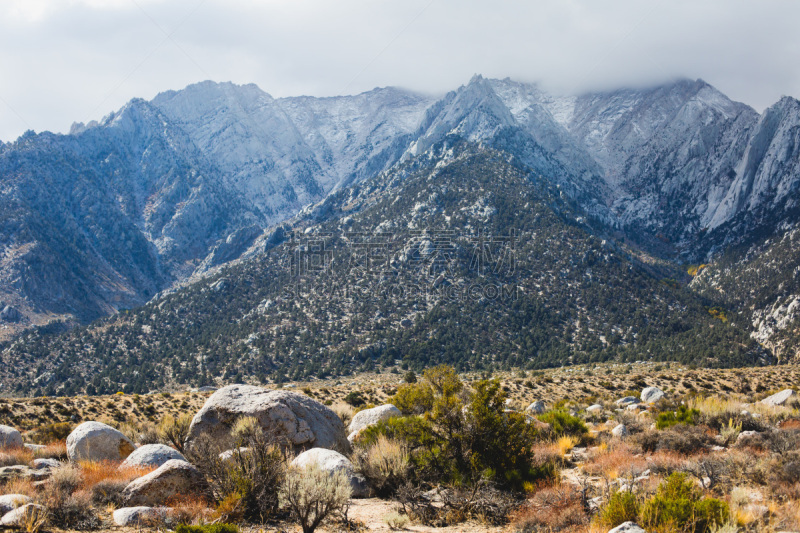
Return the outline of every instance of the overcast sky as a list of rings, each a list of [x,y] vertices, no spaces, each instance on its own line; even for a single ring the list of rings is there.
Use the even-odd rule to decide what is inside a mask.
[[[559,93],[663,82],[676,77],[703,78],[733,98],[761,110],[784,95],[800,97],[800,2],[793,0],[664,0],[550,0],[401,0],[0,0],[0,140],[11,141],[27,129],[67,131],[72,122],[99,119],[134,97],[152,98],[159,92],[207,79],[257,84],[275,97],[305,94],[320,96],[358,93],[378,86],[395,85],[430,93],[443,93],[467,82],[473,74],[538,82]]]

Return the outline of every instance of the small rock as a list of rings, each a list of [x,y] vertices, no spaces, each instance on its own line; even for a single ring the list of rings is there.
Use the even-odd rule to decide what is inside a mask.
[[[66,443],[68,456],[71,461],[87,460],[94,461],[122,461],[136,449],[133,443],[123,434],[117,430],[103,423],[91,421],[79,425],[68,435]]]
[[[370,492],[369,486],[366,481],[361,475],[356,473],[355,469],[349,459],[343,455],[335,451],[322,448],[313,448],[298,455],[291,463],[294,466],[303,468],[316,464],[324,471],[331,473],[338,471],[342,471],[349,477],[353,497],[368,497]]]
[[[526,413],[531,414],[543,414],[546,410],[546,406],[544,401],[540,400],[536,400],[529,405],[525,410]]]
[[[608,533],[647,533],[645,530],[633,522],[625,522],[614,528],[608,531]]]
[[[35,452],[40,451],[46,448],[46,446],[45,445],[41,445],[29,443],[25,443],[24,446],[27,449],[35,453]]]
[[[596,404],[594,404],[586,408],[586,411],[591,413],[592,412],[597,412],[602,411],[603,408],[602,405]]]
[[[219,458],[223,461],[228,461],[234,457],[236,450],[232,449],[223,451],[219,454]],[[245,447],[240,447],[238,450],[241,455],[249,451],[249,448]]]
[[[24,505],[4,514],[0,522],[0,526],[21,528],[26,523],[30,523],[32,517],[41,517],[43,520],[46,515],[46,509],[40,505],[32,503],[28,503]]]
[[[628,396],[618,400],[614,403],[619,406],[622,407],[639,402],[639,398],[637,398],[633,396]]]
[[[761,400],[760,403],[767,405],[774,406],[779,406],[784,404],[791,398],[796,396],[795,392],[791,389],[786,389],[779,392]]]
[[[633,404],[631,404],[626,407],[626,408],[628,411],[632,411],[640,409],[641,406],[637,403]]]
[[[621,438],[626,437],[630,434],[627,428],[624,424],[620,424],[613,428],[611,432],[614,437]]]
[[[175,449],[163,444],[149,444],[140,447],[131,453],[120,466],[120,468],[127,467],[159,467],[171,459],[176,459],[186,461],[185,457]]]
[[[746,431],[741,431],[737,437],[734,446],[738,447],[747,446],[759,446],[764,443],[760,432],[748,430]]]
[[[57,468],[63,464],[59,461],[51,458],[39,458],[33,460],[33,469],[39,470]]]
[[[161,508],[142,506],[136,507],[126,507],[118,509],[113,512],[113,519],[115,524],[119,526],[157,526],[167,516],[167,508]]]
[[[641,397],[641,402],[648,404],[652,404],[657,402],[665,397],[665,393],[657,387],[647,387],[642,390]]]
[[[0,425],[0,448],[19,448],[23,447],[23,440],[19,431],[9,426],[4,425]]]
[[[122,492],[122,500],[126,506],[156,506],[163,505],[170,499],[178,495],[185,496],[195,495],[201,497],[206,497],[209,489],[204,476],[196,467],[185,461],[173,459],[168,461],[152,472],[132,481]]]
[[[8,494],[0,496],[0,517],[17,508],[30,502],[31,498],[22,494]]]

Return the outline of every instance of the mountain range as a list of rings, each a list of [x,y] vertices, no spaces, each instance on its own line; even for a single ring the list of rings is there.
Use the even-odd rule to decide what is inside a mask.
[[[13,143],[0,144],[0,336],[8,386],[104,390],[136,382],[136,391],[149,386],[143,375],[189,381],[199,375],[276,379],[288,375],[344,372],[380,361],[418,365],[432,357],[475,367],[492,363],[535,366],[611,358],[670,358],[705,364],[761,363],[794,359],[800,289],[795,281],[796,188],[800,179],[800,102],[787,96],[761,113],[730,99],[703,81],[682,80],[650,88],[554,97],[533,84],[477,77],[441,98],[388,87],[353,96],[274,98],[256,87],[204,82],[145,101],[136,98],[98,123],[76,124],[68,135],[28,132]],[[293,260],[309,239],[330,247],[330,261],[376,243],[354,243],[348,232],[381,237],[394,255],[389,285],[427,287],[423,292],[385,299],[375,308],[373,285],[363,302],[336,291],[373,279],[368,271],[328,268],[314,274],[315,285],[294,293]],[[474,269],[469,246],[487,230],[493,237],[514,235],[515,273],[501,279]],[[430,288],[468,286],[472,278],[518,289],[523,296],[512,301],[448,299]],[[444,230],[455,251],[437,276],[402,265],[398,257],[437,256],[436,234]],[[484,337],[455,341],[468,323],[486,330]],[[58,371],[78,362],[87,370],[72,382]],[[123,341],[100,338],[110,330]],[[305,308],[303,317],[283,306]],[[280,328],[298,328],[294,338]]]

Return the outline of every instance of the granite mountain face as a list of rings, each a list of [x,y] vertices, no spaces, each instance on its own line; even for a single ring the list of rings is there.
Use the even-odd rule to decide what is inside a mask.
[[[626,249],[632,258],[641,253],[651,266],[711,262],[739,253],[729,264],[740,264],[748,249],[751,257],[770,244],[767,239],[781,239],[799,220],[795,203],[797,182],[800,181],[800,102],[787,96],[763,113],[729,99],[705,82],[686,80],[648,89],[629,89],[564,97],[544,93],[539,86],[478,76],[441,99],[393,88],[378,89],[352,97],[274,99],[257,87],[203,82],[179,91],[164,92],[149,102],[136,99],[98,123],[77,124],[68,135],[27,133],[15,142],[0,145],[0,310],[7,311],[0,323],[0,340],[12,338],[19,330],[48,322],[78,324],[143,304],[162,291],[211,274],[234,259],[253,260],[280,245],[304,221],[343,216],[333,200],[435,158],[444,161],[440,145],[456,138],[478,151],[502,154],[532,180],[549,186],[588,233]],[[650,276],[666,275],[661,267],[649,267]],[[398,220],[374,221],[387,227],[397,226]],[[718,298],[706,291],[701,298]]]

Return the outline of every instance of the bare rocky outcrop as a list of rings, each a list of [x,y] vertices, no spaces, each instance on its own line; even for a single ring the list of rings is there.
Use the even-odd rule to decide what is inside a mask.
[[[173,459],[168,461],[152,472],[132,481],[122,492],[122,500],[126,506],[132,507],[141,506],[157,506],[166,504],[169,500],[177,496],[188,496],[207,497],[209,489],[206,479],[196,467],[185,461]]]
[[[349,446],[341,419],[329,408],[304,395],[282,390],[271,390],[249,385],[230,385],[219,390],[209,397],[205,404],[192,420],[187,441],[189,445],[201,435],[206,435],[220,443],[228,438],[232,426],[237,419],[244,416],[250,416],[256,418],[264,430],[273,433],[278,439],[284,439],[287,445],[297,451],[307,448],[315,447],[348,451]]]
[[[103,423],[91,421],[82,423],[73,430],[67,438],[66,444],[68,456],[71,461],[87,460],[96,461],[122,461],[136,449],[135,445],[121,432]]]

